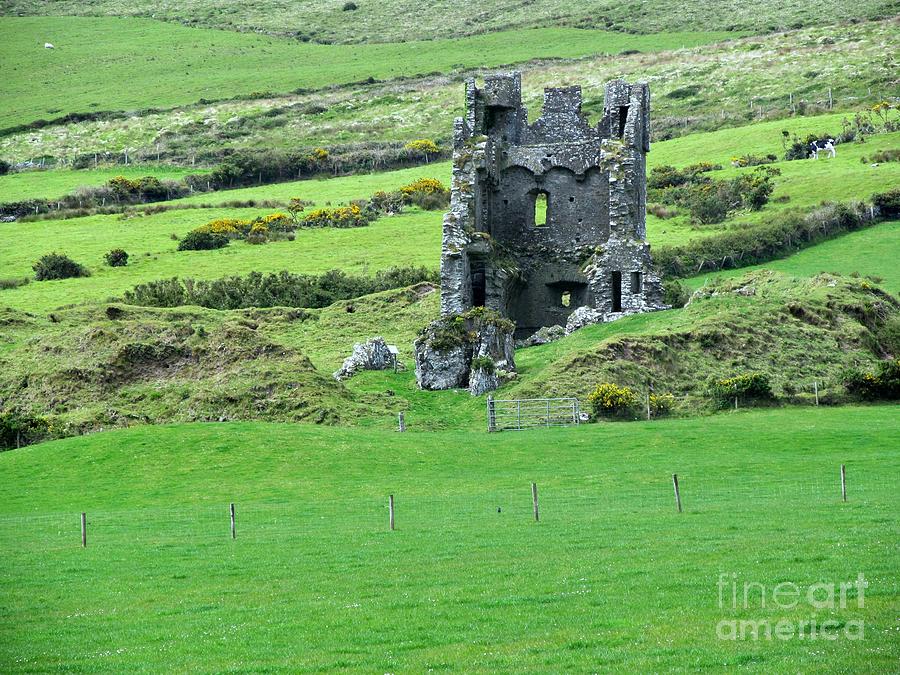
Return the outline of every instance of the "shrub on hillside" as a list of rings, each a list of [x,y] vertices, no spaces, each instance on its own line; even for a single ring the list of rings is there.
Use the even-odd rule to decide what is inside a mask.
[[[15,412],[0,412],[0,450],[5,450],[17,448],[44,440],[50,435],[50,426],[47,418]]]
[[[323,227],[350,228],[367,226],[371,219],[356,203],[349,206],[332,208],[320,208],[307,213],[298,223],[298,227],[319,228]]]
[[[878,151],[867,157],[862,155],[860,158],[861,163],[871,163],[876,164],[894,162],[900,161],[900,148],[895,148]]]
[[[90,276],[90,272],[82,265],[76,262],[64,254],[54,253],[43,255],[33,266],[36,281],[52,280]]]
[[[874,372],[865,371],[854,368],[847,371],[842,378],[844,386],[850,395],[866,400],[897,400],[900,396],[900,358],[880,362]]]
[[[721,407],[726,407],[736,400],[745,402],[772,400],[774,397],[768,375],[757,372],[749,372],[736,375],[728,378],[711,380],[709,384],[709,393]]]
[[[210,231],[201,227],[190,232],[182,238],[179,242],[177,250],[182,251],[212,250],[222,248],[228,245],[229,241],[228,236]]]
[[[402,186],[399,191],[403,196],[406,203],[414,204],[426,210],[434,210],[445,207],[449,204],[450,192],[439,180],[431,178],[420,178],[407,185]]]
[[[635,417],[639,401],[635,392],[629,388],[611,383],[600,383],[588,396],[588,401],[595,419],[623,419]]]
[[[429,159],[429,155],[436,155],[440,153],[440,148],[432,139],[417,139],[407,143],[404,147],[411,155],[423,157],[427,163]]]
[[[768,154],[765,156],[761,156],[749,154],[742,156],[736,156],[731,158],[731,165],[737,167],[747,167],[763,165],[774,163],[777,159],[777,156],[773,154]]]
[[[8,174],[11,169],[11,164],[4,160],[0,159],[0,176]]]
[[[106,263],[111,267],[121,267],[127,265],[129,256],[127,252],[120,248],[114,249],[105,254]]]
[[[174,307],[184,305],[197,305],[217,309],[234,309],[278,306],[304,308],[321,308],[340,300],[345,300],[377,292],[410,286],[423,282],[437,283],[440,275],[423,267],[396,267],[378,272],[374,277],[352,276],[338,270],[332,270],[321,275],[297,275],[286,271],[265,275],[255,272],[243,277],[233,276],[211,281],[173,278],[141,284],[125,294],[125,301],[130,304],[159,307]]]
[[[878,209],[881,216],[890,219],[900,217],[900,187],[881,193],[873,195],[872,199],[874,207]]]
[[[685,285],[680,282],[676,279],[664,279],[662,286],[663,292],[663,302],[668,305],[674,308],[679,308],[684,307],[690,297],[690,293]]]
[[[9,277],[7,278],[0,278],[0,290],[8,290],[20,287],[29,283],[30,283],[31,279],[27,277]]]
[[[653,418],[664,417],[670,415],[674,408],[675,404],[675,397],[671,394],[660,394],[650,393],[649,398],[650,413]]]

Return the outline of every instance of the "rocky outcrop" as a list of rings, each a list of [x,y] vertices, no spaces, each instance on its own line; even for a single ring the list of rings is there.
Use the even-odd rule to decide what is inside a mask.
[[[394,357],[391,353],[383,337],[374,337],[363,343],[356,343],[350,356],[345,359],[340,369],[333,374],[334,379],[339,381],[350,378],[357,372],[363,370],[385,370],[393,368],[395,364]]]
[[[563,326],[557,325],[547,326],[541,328],[527,338],[516,342],[516,347],[526,347],[542,345],[558,340],[566,335],[566,330]]]
[[[515,373],[513,333],[515,326],[492,311],[480,308],[463,314],[449,316],[434,322],[423,330],[414,345],[417,381],[421,389],[439,390],[468,387],[473,396],[497,389],[501,381],[500,372],[507,377]]]

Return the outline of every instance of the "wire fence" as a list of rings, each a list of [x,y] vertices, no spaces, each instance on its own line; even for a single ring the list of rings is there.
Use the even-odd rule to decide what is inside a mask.
[[[628,518],[637,526],[659,527],[660,518],[685,518],[687,514],[730,515],[754,512],[806,513],[866,505],[895,515],[900,506],[897,478],[869,470],[845,474],[841,466],[832,466],[812,476],[778,476],[740,472],[716,476],[703,471],[623,481],[612,475],[594,477],[575,485],[549,481],[541,485],[528,483],[490,491],[456,488],[447,492],[424,493],[421,485],[407,494],[350,496],[338,499],[300,498],[294,501],[235,500],[232,522],[230,503],[187,504],[162,508],[115,509],[101,508],[79,511],[0,516],[0,550],[27,549],[41,551],[94,547],[112,550],[143,546],[201,546],[237,540],[251,544],[297,544],[309,548],[350,543],[366,546],[373,536],[391,535],[392,529],[431,536],[525,526],[536,522],[550,530],[601,526]]]

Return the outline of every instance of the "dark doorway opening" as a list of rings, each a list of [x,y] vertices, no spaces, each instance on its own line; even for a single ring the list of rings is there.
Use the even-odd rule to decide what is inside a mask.
[[[622,274],[618,271],[614,271],[612,274],[612,312],[622,312]]]
[[[481,307],[485,306],[486,298],[486,285],[484,260],[473,260],[471,266],[472,307]]]
[[[618,134],[619,138],[623,138],[624,136],[625,129],[629,107],[627,104],[623,106],[619,106],[619,125]]]

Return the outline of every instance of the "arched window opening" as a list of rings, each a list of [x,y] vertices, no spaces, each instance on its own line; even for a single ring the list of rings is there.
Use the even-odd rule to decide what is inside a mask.
[[[561,294],[561,303],[563,307],[570,307],[571,303],[571,291],[566,291]]]

